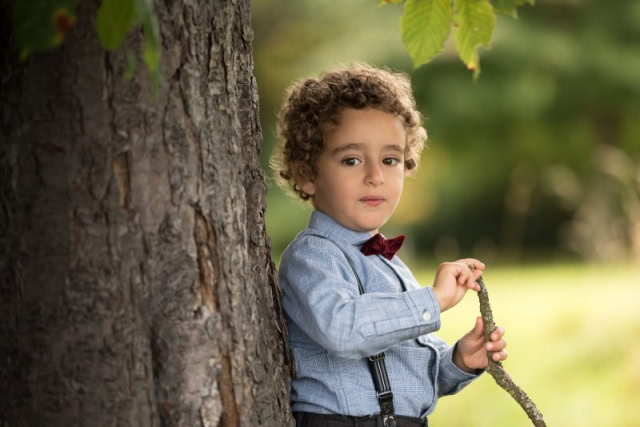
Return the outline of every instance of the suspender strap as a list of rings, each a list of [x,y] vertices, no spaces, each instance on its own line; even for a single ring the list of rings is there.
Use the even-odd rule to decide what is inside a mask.
[[[368,364],[376,390],[377,396],[381,411],[381,415],[383,419],[384,427],[395,427],[396,425],[393,415],[394,414],[393,397],[385,363],[385,352],[368,357]],[[359,277],[353,265],[349,259],[345,254],[347,260],[357,279],[359,292],[362,296],[365,292]]]
[[[373,356],[368,357],[368,365],[372,375],[377,392],[377,396],[381,410],[381,414],[383,417],[392,416],[394,412],[393,401],[393,397],[384,359],[385,359],[385,354],[383,352]]]

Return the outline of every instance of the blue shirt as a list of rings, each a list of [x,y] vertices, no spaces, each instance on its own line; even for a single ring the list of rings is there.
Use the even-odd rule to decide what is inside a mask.
[[[289,343],[294,355],[297,374],[292,380],[292,411],[361,416],[380,412],[374,384],[365,357],[386,351],[386,365],[393,394],[396,414],[423,418],[434,410],[438,396],[454,394],[478,376],[461,371],[452,361],[453,348],[432,333],[440,328],[439,306],[431,287],[421,287],[405,264],[396,255],[389,261],[380,255],[364,256],[358,248],[371,237],[370,233],[355,231],[344,227],[322,212],[314,211],[307,228],[298,235],[282,255],[279,275],[283,293],[283,305],[288,324]],[[352,264],[362,283],[365,293],[360,296],[356,277],[348,261]]]

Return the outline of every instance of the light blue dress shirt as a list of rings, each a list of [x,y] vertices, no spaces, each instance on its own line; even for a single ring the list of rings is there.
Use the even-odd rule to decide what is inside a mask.
[[[289,343],[294,355],[297,374],[292,380],[292,411],[363,416],[380,412],[374,384],[365,357],[384,351],[396,414],[423,418],[434,410],[438,396],[454,394],[478,376],[461,371],[452,361],[453,348],[432,333],[440,328],[439,306],[431,287],[421,287],[406,265],[395,255],[390,261],[380,255],[364,256],[359,248],[372,234],[347,229],[322,212],[314,210],[307,229],[298,234],[282,255],[279,275],[283,293],[283,305],[288,324]],[[348,259],[362,282],[365,292],[360,296],[356,278]]]

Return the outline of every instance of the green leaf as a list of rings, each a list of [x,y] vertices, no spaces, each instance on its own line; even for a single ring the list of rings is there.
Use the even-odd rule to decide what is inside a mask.
[[[131,80],[134,76],[137,68],[137,64],[136,60],[135,55],[128,51],[126,53],[127,63],[124,75],[123,76],[124,80],[127,81]]]
[[[137,10],[138,22],[142,22],[144,34],[143,59],[151,75],[154,86],[157,88],[159,81],[159,76],[160,48],[159,50],[160,39],[159,32],[156,25],[151,0],[135,0],[136,10]]]
[[[136,10],[134,0],[104,0],[98,12],[97,27],[98,34],[102,45],[106,50],[114,51],[120,46],[126,35],[132,27],[136,18]]]
[[[495,23],[495,14],[493,8],[488,0],[455,0],[457,10],[454,16],[454,21],[457,26],[455,33],[455,41],[459,56],[469,69],[474,71],[474,77],[477,77],[479,70],[479,63],[477,51],[478,46],[489,47]]]
[[[75,13],[77,0],[20,0],[13,2],[12,20],[13,31],[21,51],[21,60],[26,59],[31,52],[52,49],[63,41],[67,32],[71,30],[76,20]]]
[[[144,40],[143,57],[148,69],[153,73],[157,73],[159,66],[160,53],[158,47],[157,39],[154,33],[153,27],[149,18],[144,24]]]
[[[451,31],[452,13],[450,6],[450,0],[408,0],[405,6],[401,24],[403,42],[412,59],[415,68],[428,62],[441,51]]]

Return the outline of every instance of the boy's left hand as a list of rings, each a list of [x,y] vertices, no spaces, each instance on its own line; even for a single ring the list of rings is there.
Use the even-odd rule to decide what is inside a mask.
[[[507,358],[506,345],[506,341],[502,338],[505,332],[503,328],[497,327],[491,335],[491,341],[485,344],[484,333],[483,319],[479,316],[476,321],[475,327],[458,341],[455,352],[453,356],[453,361],[456,366],[462,370],[469,373],[473,373],[478,369],[486,369],[488,365],[487,351],[493,351],[492,358],[495,361],[502,361]]]

